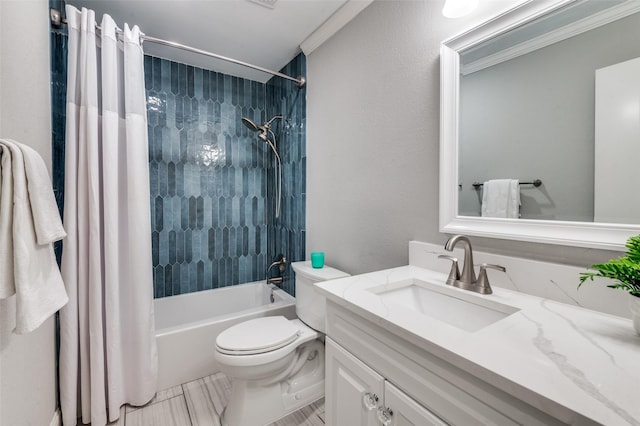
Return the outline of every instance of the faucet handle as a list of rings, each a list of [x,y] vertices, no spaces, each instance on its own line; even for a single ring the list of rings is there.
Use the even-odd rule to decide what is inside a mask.
[[[486,269],[495,269],[506,273],[506,268],[500,265],[490,264],[484,263],[480,265],[480,269],[476,283],[476,287],[478,288],[478,292],[482,294],[491,294],[492,290],[489,281],[486,271]]]
[[[504,272],[506,272],[506,268],[500,265],[494,264],[488,264],[484,263],[480,265],[481,270],[484,269],[486,270],[487,268],[492,269],[498,270]]]
[[[446,259],[451,261],[452,263],[451,269],[448,277],[445,283],[449,285],[454,285],[455,282],[460,279],[460,272],[458,266],[458,259],[452,256],[444,255],[439,255],[438,258]]]

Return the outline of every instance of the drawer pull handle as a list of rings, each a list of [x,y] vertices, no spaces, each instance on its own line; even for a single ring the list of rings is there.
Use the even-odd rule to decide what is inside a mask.
[[[385,426],[389,426],[392,424],[392,420],[393,412],[390,408],[384,407],[380,407],[377,411],[378,419],[381,425]]]
[[[363,405],[369,412],[377,407],[377,403],[379,399],[377,395],[373,393],[367,392],[363,395]]]

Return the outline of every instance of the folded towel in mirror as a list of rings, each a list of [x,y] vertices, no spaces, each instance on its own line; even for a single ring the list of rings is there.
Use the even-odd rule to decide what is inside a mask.
[[[518,179],[497,179],[484,182],[483,186],[482,207],[482,217],[511,218],[519,218],[520,200],[520,188]]]

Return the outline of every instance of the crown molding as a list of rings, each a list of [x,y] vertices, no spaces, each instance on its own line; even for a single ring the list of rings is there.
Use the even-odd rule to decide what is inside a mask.
[[[311,53],[325,42],[341,29],[363,10],[373,2],[373,0],[347,0],[344,5],[333,14],[319,27],[304,40],[299,46],[305,55],[309,55]]]

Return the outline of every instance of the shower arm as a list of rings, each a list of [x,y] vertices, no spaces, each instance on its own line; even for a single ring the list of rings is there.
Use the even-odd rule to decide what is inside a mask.
[[[263,125],[268,129],[270,129],[270,126],[273,121],[277,119],[284,119],[284,116],[282,115],[279,115],[275,116],[270,120]]]
[[[271,133],[274,142],[273,143],[275,147],[275,139],[276,141],[275,135],[271,129],[271,124],[274,120],[279,119],[284,121],[285,117],[281,115],[277,115],[277,116],[272,117],[269,121],[265,122],[260,128],[262,132],[267,132]]]

